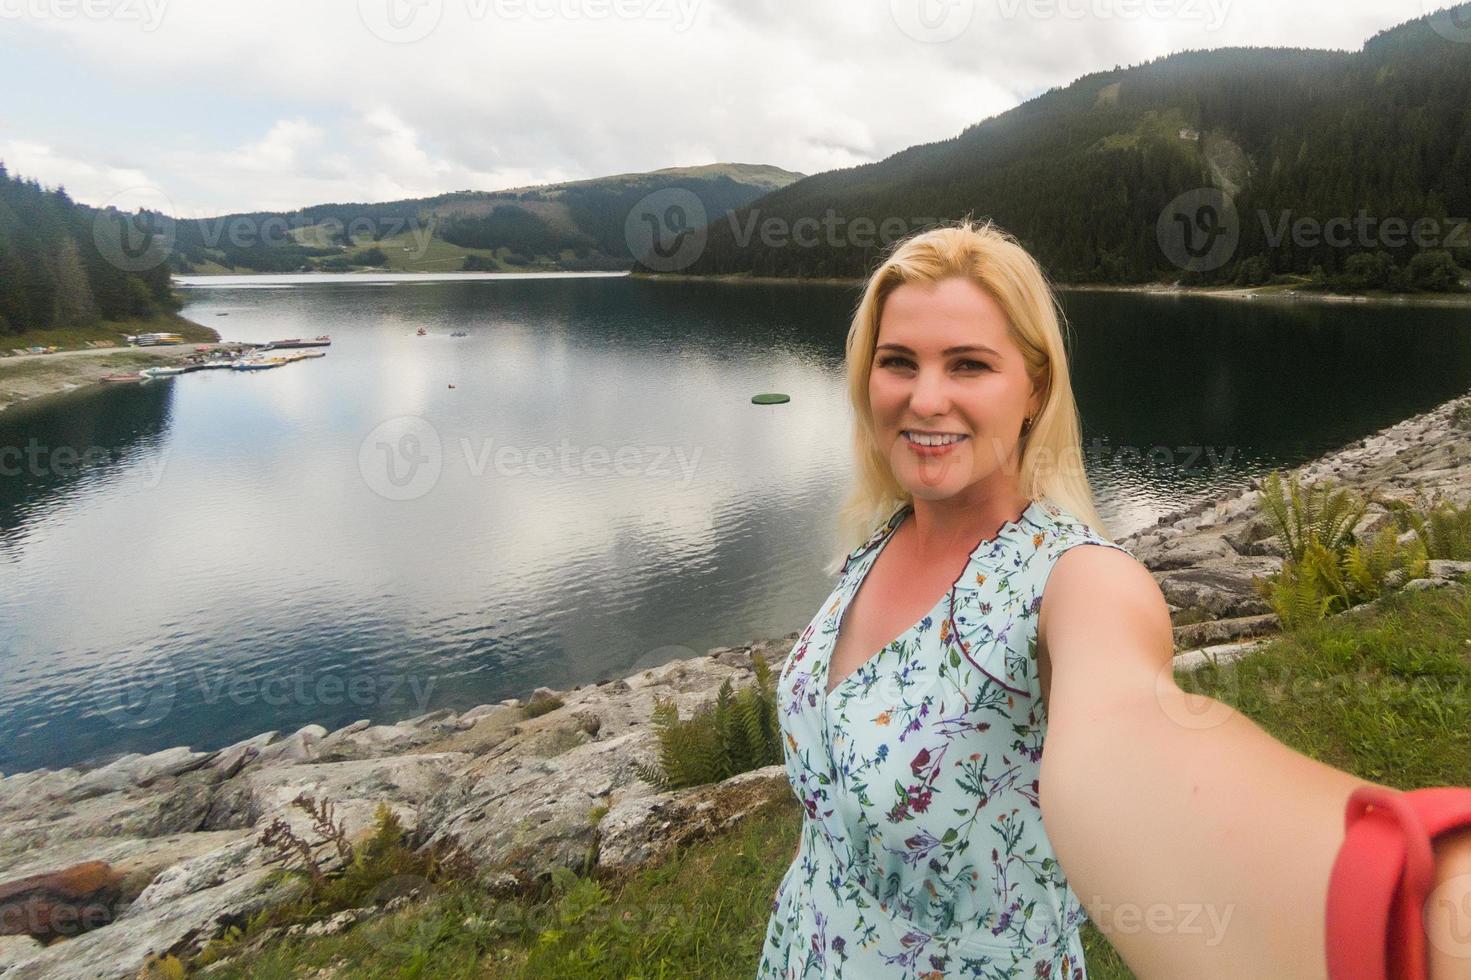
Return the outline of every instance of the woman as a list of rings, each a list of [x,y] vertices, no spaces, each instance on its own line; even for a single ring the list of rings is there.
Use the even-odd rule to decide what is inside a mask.
[[[1171,624],[1164,598],[1149,571],[1103,534],[1082,463],[1080,430],[1054,298],[1036,262],[1006,233],[966,220],[901,242],[868,282],[848,333],[847,358],[857,482],[841,513],[845,536],[860,543],[842,561],[837,586],[782,665],[777,691],[789,779],[805,810],[799,848],[774,897],[759,977],[971,977],[1072,980],[1086,976],[1079,926],[1090,917],[1141,979],[1326,977],[1324,911],[1350,792],[1368,783],[1290,750],[1225,705],[1181,692],[1173,682]],[[1471,871],[1470,832],[1435,839],[1438,883]],[[1436,949],[1430,966],[1434,980],[1471,975],[1471,951]]]

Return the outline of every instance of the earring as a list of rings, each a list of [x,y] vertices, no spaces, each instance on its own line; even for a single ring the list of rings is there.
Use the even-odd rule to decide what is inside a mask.
[[[1032,424],[1032,418],[1029,417],[1024,420],[1024,424],[1021,430],[1023,434],[1027,433],[1030,429]]]

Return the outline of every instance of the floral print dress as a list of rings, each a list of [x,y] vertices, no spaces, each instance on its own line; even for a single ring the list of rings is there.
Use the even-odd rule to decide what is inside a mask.
[[[847,559],[832,595],[790,651],[778,677],[777,694],[788,778],[804,809],[800,848],[774,896],[758,978],[985,978],[989,980],[1084,980],[1086,974],[1079,927],[1087,915],[1063,874],[1042,825],[1039,800],[1040,764],[1047,726],[1036,660],[1038,610],[1048,574],[1061,553],[1079,544],[1098,544],[1129,553],[1048,501],[1037,500],[976,548],[957,581],[932,611],[827,692],[829,664],[842,616],[878,555],[913,507],[906,503]]]

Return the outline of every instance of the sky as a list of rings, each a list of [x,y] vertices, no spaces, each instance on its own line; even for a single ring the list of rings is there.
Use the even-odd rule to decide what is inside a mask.
[[[808,174],[877,161],[909,146],[940,140],[1089,72],[1141,63],[1176,51],[1246,45],[1357,49],[1374,33],[1439,8],[1440,0],[490,0],[0,0],[0,163],[89,204],[155,208],[179,217],[294,208],[316,203],[391,200],[467,189],[486,190],[720,162],[769,164]]]

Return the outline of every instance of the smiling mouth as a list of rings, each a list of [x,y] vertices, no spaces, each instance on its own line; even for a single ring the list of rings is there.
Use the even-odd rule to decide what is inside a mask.
[[[932,434],[919,433],[911,430],[902,430],[901,435],[910,445],[933,447],[952,445],[964,441],[970,437],[956,433]]]

